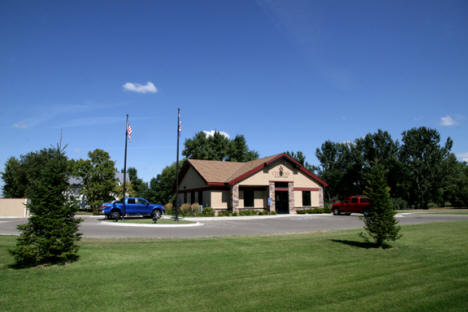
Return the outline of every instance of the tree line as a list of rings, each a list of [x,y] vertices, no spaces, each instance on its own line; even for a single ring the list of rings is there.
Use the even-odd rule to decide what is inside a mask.
[[[328,202],[349,196],[363,194],[372,169],[376,164],[383,167],[386,184],[390,187],[390,194],[395,208],[412,208],[427,209],[431,203],[442,208],[448,204],[457,207],[468,207],[468,167],[466,162],[459,162],[451,151],[453,142],[449,137],[442,145],[439,132],[435,129],[424,127],[418,127],[403,132],[401,142],[393,139],[387,131],[378,130],[354,141],[342,143],[329,141],[324,142],[316,151],[316,155],[320,163],[320,168],[315,168],[318,176],[328,183],[327,198]]]
[[[442,144],[437,130],[423,127],[403,131],[401,142],[393,139],[387,131],[380,130],[349,142],[339,142],[325,141],[315,152],[320,165],[314,166],[308,163],[304,154],[300,151],[290,151],[286,152],[304,166],[328,183],[325,200],[329,203],[347,196],[363,194],[372,169],[377,165],[383,167],[385,180],[389,188],[394,208],[428,208],[430,203],[440,206],[451,205],[457,207],[468,207],[468,167],[466,163],[458,161],[451,151],[453,143],[450,137]],[[99,149],[88,152],[88,159],[68,160],[68,167],[71,176],[78,177],[82,180],[82,192],[89,206],[96,211],[102,203],[122,196],[122,188],[115,176],[116,168],[108,153]],[[258,159],[259,155],[256,151],[249,149],[245,138],[242,134],[230,139],[217,131],[211,136],[202,131],[185,140],[182,155],[186,158],[181,161],[180,166],[188,159],[231,161],[247,161]],[[147,183],[138,177],[137,169],[130,167],[128,171],[127,193],[131,196],[144,197],[153,202],[166,204],[173,201],[175,197],[175,188],[176,166],[175,162],[166,167]],[[26,190],[28,186],[27,172],[32,170],[29,153],[18,158],[12,157],[6,162],[2,177],[4,181],[3,191],[4,197],[26,197]]]

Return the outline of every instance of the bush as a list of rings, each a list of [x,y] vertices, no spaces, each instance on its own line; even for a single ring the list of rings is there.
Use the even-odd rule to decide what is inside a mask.
[[[197,203],[193,203],[191,206],[191,215],[193,216],[197,216],[200,212],[200,205]]]
[[[325,205],[325,207],[323,209],[323,213],[331,213],[330,205]]]
[[[245,210],[241,210],[239,213],[240,216],[252,216],[257,215],[257,212],[255,210],[251,209],[247,209]]]
[[[305,210],[297,210],[297,212],[296,210],[297,214],[305,214],[308,212]]]
[[[396,210],[408,209],[409,207],[408,203],[403,199],[398,197],[399,198],[392,198],[391,201],[393,209]]]
[[[232,216],[232,213],[230,211],[226,210],[220,210],[222,211],[218,211],[218,216]]]
[[[175,214],[174,213],[173,205],[172,203],[168,203],[164,205],[164,209],[166,214],[171,215]]]
[[[179,208],[179,214],[183,216],[190,216],[191,214],[191,205],[186,203],[182,204]]]
[[[264,209],[266,210],[259,211],[259,213],[257,214],[262,215],[269,215],[270,214],[268,209]]]
[[[215,212],[213,208],[209,207],[204,207],[201,213],[202,216],[210,217],[215,216]]]

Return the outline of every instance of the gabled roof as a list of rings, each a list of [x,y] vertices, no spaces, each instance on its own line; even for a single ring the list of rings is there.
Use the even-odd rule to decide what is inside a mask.
[[[292,163],[301,171],[323,186],[328,186],[327,184],[305,168],[293,158],[284,153],[246,162],[231,162],[223,161],[201,160],[189,159],[181,172],[179,180],[184,176],[190,164],[208,185],[233,185],[245,179],[261,170],[266,166],[282,158],[286,159]]]

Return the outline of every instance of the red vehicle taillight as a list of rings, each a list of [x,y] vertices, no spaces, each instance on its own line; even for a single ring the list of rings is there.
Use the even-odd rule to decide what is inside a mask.
[[[101,208],[104,209],[105,207],[105,205],[102,205]]]

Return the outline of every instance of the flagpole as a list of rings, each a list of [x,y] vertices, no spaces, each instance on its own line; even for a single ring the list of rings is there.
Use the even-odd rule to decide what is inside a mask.
[[[126,214],[126,206],[125,202],[126,194],[126,172],[127,154],[127,150],[128,130],[128,114],[126,114],[126,118],[125,135],[125,145],[124,164],[124,168],[123,187],[123,213],[122,218],[124,218]]]
[[[175,207],[175,221],[178,221],[178,197],[179,183],[178,179],[179,165],[179,140],[181,128],[180,119],[180,108],[178,108],[178,115],[177,134],[177,147],[176,166],[176,188]]]

